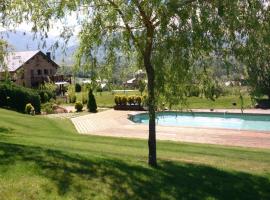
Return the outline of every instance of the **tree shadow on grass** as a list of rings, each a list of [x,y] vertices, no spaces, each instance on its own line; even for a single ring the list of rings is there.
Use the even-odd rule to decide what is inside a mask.
[[[270,179],[245,173],[224,171],[211,167],[200,165],[160,161],[160,168],[154,169],[141,165],[135,165],[121,160],[101,158],[83,158],[78,155],[66,154],[60,151],[51,150],[40,148],[9,144],[4,143],[0,143],[0,151],[4,152],[0,159],[0,165],[8,166],[13,164],[18,161],[26,162],[33,162],[38,166],[39,170],[37,175],[45,177],[57,188],[57,195],[61,197],[65,195],[77,199],[91,199],[98,197],[105,199],[209,199],[219,199],[223,200],[228,199],[270,199]]]
[[[0,134],[9,134],[13,132],[14,130],[10,128],[2,127],[0,127]]]

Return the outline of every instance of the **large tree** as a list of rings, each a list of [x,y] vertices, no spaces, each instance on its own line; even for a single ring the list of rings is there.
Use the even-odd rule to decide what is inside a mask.
[[[155,112],[158,96],[165,96],[168,103],[172,104],[185,100],[185,91],[198,65],[204,68],[202,60],[205,56],[226,57],[235,52],[232,50],[243,46],[243,39],[248,40],[256,31],[253,26],[265,20],[264,15],[269,14],[268,0],[182,0],[56,0],[47,0],[41,1],[37,0],[27,1],[26,5],[24,0],[7,0],[2,8],[2,15],[7,22],[14,21],[19,22],[25,20],[33,22],[33,31],[40,31],[46,38],[46,33],[50,28],[50,22],[60,18],[64,18],[67,13],[72,12],[78,13],[78,20],[81,26],[80,37],[80,47],[77,56],[78,64],[83,65],[91,64],[97,54],[95,49],[104,45],[108,57],[120,51],[132,60],[136,59],[139,65],[144,66],[148,76],[149,117],[149,163],[152,167],[157,165],[156,156],[156,135]],[[67,38],[73,33],[66,29],[61,36]]]
[[[238,59],[244,63],[246,67],[248,75],[248,84],[250,87],[251,95],[255,97],[259,97],[267,95],[270,100],[270,37],[270,14],[269,8],[262,11],[263,14],[251,10],[249,19],[250,27],[249,29],[246,29],[246,33],[247,37],[245,38],[243,43],[236,49],[235,53]],[[259,19],[254,21],[255,16]]]

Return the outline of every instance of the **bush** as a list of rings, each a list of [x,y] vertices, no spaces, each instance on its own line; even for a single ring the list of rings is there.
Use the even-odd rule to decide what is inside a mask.
[[[130,106],[133,105],[137,105],[141,106],[143,99],[141,96],[137,96],[131,95],[133,96],[127,96],[129,97],[123,96],[115,96],[114,99],[116,105],[127,105],[127,102]]]
[[[75,108],[77,112],[81,112],[83,108],[83,104],[80,102],[76,102],[75,104]]]
[[[121,105],[127,105],[127,100],[128,100],[126,96],[122,96],[120,97],[121,101],[120,99]]]
[[[25,105],[29,103],[33,106],[36,112],[36,113],[40,113],[41,102],[40,101],[40,97],[36,91],[31,89],[26,88],[12,84],[0,84],[0,107],[7,107],[15,110],[21,112],[25,112]]]
[[[74,85],[70,85],[68,88],[68,99],[69,103],[75,103],[76,101],[76,96],[75,89]]]
[[[93,94],[93,92],[90,88],[88,95],[88,103],[87,105],[89,112],[97,112],[97,106],[96,102],[95,97]]]
[[[52,102],[48,102],[42,105],[42,111],[47,113],[48,114],[53,114],[54,113],[54,109],[53,108],[55,104]]]
[[[49,101],[51,100],[49,99],[55,99],[56,97],[56,93],[48,90],[39,90],[38,92],[40,97],[41,103],[45,103]]]
[[[129,105],[130,105],[134,104],[134,100],[133,96],[128,96],[127,99]]]
[[[80,84],[78,83],[76,83],[75,86],[75,92],[81,92],[82,89]]]
[[[31,103],[27,103],[29,104],[26,104],[25,109],[25,113],[27,114],[31,114],[34,110],[34,108]]]
[[[115,97],[114,95],[114,100],[116,105],[120,105],[121,103],[121,97],[116,95]]]
[[[86,92],[82,92],[82,102],[83,104],[87,104],[88,100],[87,97],[87,93]]]
[[[142,102],[142,97],[141,96],[137,96],[136,99],[136,103],[140,106]]]
[[[73,94],[69,94],[68,98],[69,96],[69,103],[75,103],[76,101],[76,95],[72,93]]]

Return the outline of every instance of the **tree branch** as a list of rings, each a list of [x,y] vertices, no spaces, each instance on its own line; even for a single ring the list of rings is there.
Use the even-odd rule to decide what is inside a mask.
[[[143,55],[143,51],[137,39],[133,33],[132,30],[131,26],[129,25],[125,18],[125,16],[121,9],[119,7],[115,2],[111,0],[107,0],[116,10],[119,14],[122,20],[123,21],[127,31],[129,32],[130,36],[132,39],[134,43]]]

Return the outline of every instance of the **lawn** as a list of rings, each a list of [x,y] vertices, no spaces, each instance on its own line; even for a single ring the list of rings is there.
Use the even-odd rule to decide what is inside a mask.
[[[189,97],[187,100],[187,105],[185,105],[181,108],[188,109],[199,109],[197,108],[204,109],[241,109],[241,102],[239,96],[234,95],[230,95],[228,96],[222,96],[217,99],[214,101],[205,98],[197,97]],[[96,100],[99,107],[112,107],[115,105],[114,100],[114,94],[111,93],[113,92],[97,92],[99,93],[95,93]],[[243,99],[244,102],[243,105],[244,108],[252,108],[252,102],[250,96],[244,96]],[[126,94],[122,93],[117,93],[117,95],[140,95],[140,93],[138,92],[127,92]],[[82,96],[80,92],[76,94],[78,102],[79,101],[81,101]],[[178,106],[173,106],[173,109],[179,109],[182,107]],[[234,106],[233,103],[237,103]]]
[[[70,122],[65,119],[51,119],[41,116],[29,116],[6,110],[0,109],[0,198],[9,200],[16,199],[24,200],[35,199],[117,199],[200,199],[270,199],[270,150],[203,145],[186,143],[166,142],[157,142],[159,167],[154,169],[147,166],[147,142],[143,140],[113,138],[107,137],[85,136],[77,134]]]

